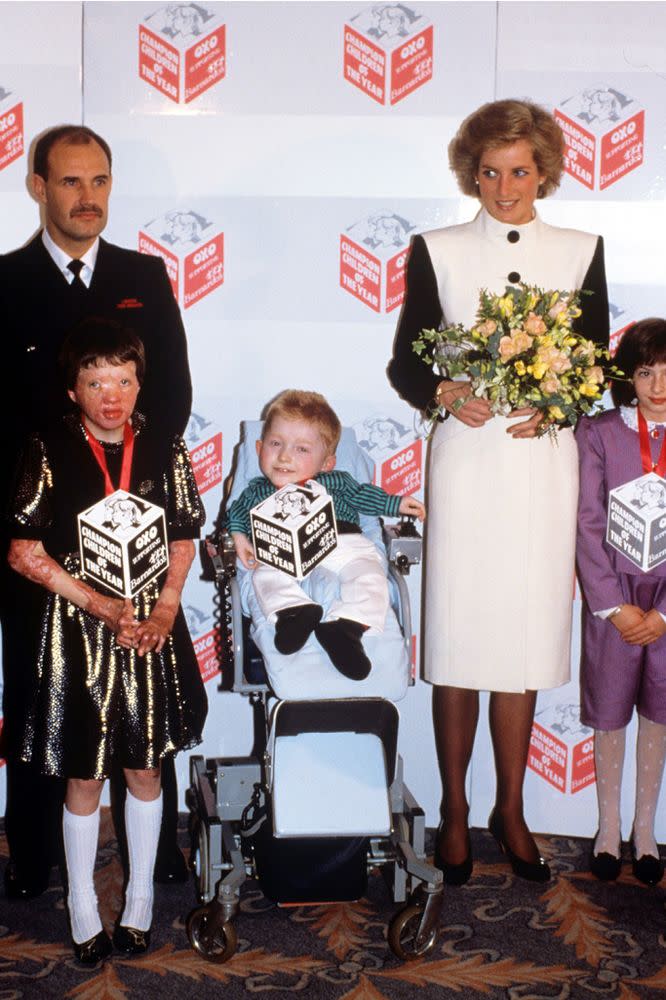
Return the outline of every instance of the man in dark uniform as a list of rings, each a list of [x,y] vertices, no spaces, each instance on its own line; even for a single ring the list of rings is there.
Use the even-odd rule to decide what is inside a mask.
[[[12,473],[26,435],[57,421],[69,406],[58,363],[59,349],[68,330],[86,316],[113,318],[134,329],[144,342],[148,372],[136,406],[166,432],[183,433],[191,409],[191,385],[184,328],[162,260],[115,246],[99,238],[106,225],[112,181],[110,148],[102,138],[84,126],[60,126],[45,132],[35,145],[32,189],[44,210],[45,228],[25,246],[0,258],[0,301],[6,376],[11,387],[4,395],[17,401],[2,419],[1,499],[5,508],[12,491]],[[4,675],[2,753],[7,759],[6,829],[11,859],[4,873],[5,891],[10,898],[30,898],[46,890],[51,867],[58,859],[63,782],[41,776],[14,758],[35,678],[34,643],[37,636],[36,588],[4,568],[2,574],[3,671]],[[176,844],[177,791],[173,759],[163,764],[164,812],[155,875],[156,881],[179,881],[187,877],[184,859]],[[121,792],[113,816],[122,827]],[[6,541],[3,537],[2,560],[6,567]]]

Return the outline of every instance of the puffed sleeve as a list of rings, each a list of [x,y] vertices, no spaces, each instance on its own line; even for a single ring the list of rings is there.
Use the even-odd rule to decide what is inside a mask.
[[[167,509],[168,532],[170,541],[198,538],[205,521],[205,511],[197,487],[188,449],[182,437],[174,437],[170,466],[166,473]]]
[[[441,380],[413,351],[412,344],[423,329],[438,329],[442,320],[443,312],[439,297],[436,278],[431,259],[425,242],[421,236],[416,236],[413,241],[407,265],[405,299],[394,340],[393,355],[386,370],[389,380],[400,396],[417,409],[425,411],[434,403],[435,391]]]
[[[21,539],[41,539],[52,522],[52,500],[53,478],[44,443],[37,435],[32,435],[27,442],[17,472],[14,492],[8,513],[10,537]]]
[[[592,612],[608,609],[622,604],[624,599],[616,571],[604,542],[606,532],[608,487],[606,482],[604,446],[594,418],[583,417],[579,421],[575,433],[578,447],[580,476],[580,487],[578,511],[576,557],[579,580],[587,603]]]
[[[582,285],[583,289],[593,293],[581,296],[581,304],[582,314],[579,326],[579,332],[587,339],[591,340],[601,347],[607,348],[609,343],[609,313],[608,296],[605,271],[603,238],[599,237],[596,246],[594,254]]]

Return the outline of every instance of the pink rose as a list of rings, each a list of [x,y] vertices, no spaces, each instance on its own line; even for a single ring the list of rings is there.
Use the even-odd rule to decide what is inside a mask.
[[[528,333],[536,336],[545,333],[547,330],[546,326],[542,319],[533,312],[530,312],[525,322],[525,328]]]

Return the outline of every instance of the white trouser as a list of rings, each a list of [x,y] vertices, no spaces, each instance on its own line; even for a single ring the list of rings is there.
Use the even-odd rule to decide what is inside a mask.
[[[338,546],[324,558],[313,571],[313,575],[321,568],[333,573],[338,577],[340,585],[340,598],[333,601],[323,617],[327,621],[345,617],[382,633],[389,604],[388,588],[385,567],[374,544],[361,534],[345,534],[338,536]],[[253,586],[262,612],[269,621],[274,622],[278,611],[298,605],[315,603],[301,587],[299,581],[282,571],[261,564],[253,572]]]

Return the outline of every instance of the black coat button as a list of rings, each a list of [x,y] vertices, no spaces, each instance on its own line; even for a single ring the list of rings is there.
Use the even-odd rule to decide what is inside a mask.
[[[508,275],[508,281],[511,283],[516,283],[520,282],[521,278],[520,274],[515,271],[511,271]]]
[[[511,243],[517,243],[520,239],[520,233],[516,230],[510,230],[507,235],[507,240]]]

